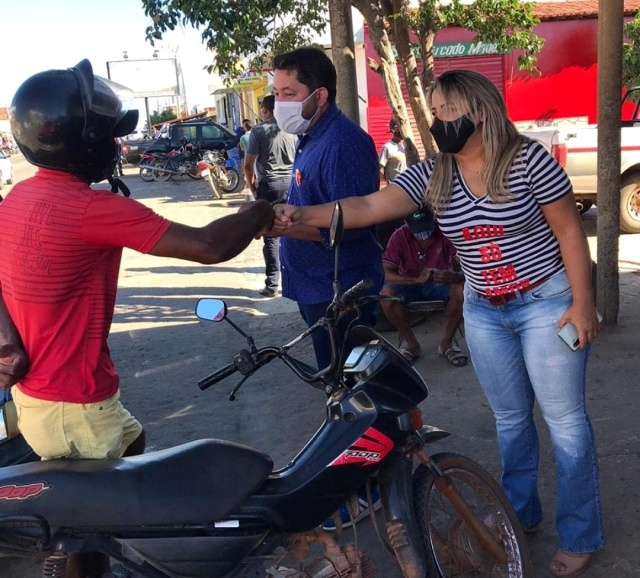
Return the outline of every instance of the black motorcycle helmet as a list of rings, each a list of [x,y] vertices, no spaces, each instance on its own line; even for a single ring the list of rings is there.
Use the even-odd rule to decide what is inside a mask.
[[[138,123],[138,110],[130,110],[125,99],[132,101],[132,93],[124,87],[105,79],[94,76],[90,62],[85,59],[72,68],[65,70],[50,70],[38,73],[28,79],[20,86],[13,99],[10,112],[11,129],[18,147],[29,162],[40,167],[73,173],[90,182],[98,182],[111,176],[117,160],[117,149],[114,138],[132,133]]]

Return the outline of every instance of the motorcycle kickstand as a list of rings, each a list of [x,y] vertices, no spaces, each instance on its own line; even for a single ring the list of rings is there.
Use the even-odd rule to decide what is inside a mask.
[[[456,511],[468,526],[476,535],[483,547],[485,547],[498,564],[504,564],[507,560],[507,555],[501,542],[495,536],[491,529],[475,516],[471,509],[469,508],[448,475],[444,474],[424,451],[419,451],[416,455],[421,463],[430,470],[434,477],[434,484],[436,488],[452,505]]]

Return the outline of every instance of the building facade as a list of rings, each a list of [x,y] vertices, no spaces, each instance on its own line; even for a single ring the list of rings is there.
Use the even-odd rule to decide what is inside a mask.
[[[502,55],[490,44],[471,45],[474,33],[460,28],[447,28],[438,32],[434,47],[436,76],[447,70],[463,68],[481,72],[490,78],[504,97],[510,118],[519,125],[562,123],[587,124],[597,122],[597,54],[598,0],[580,0],[582,1],[537,2],[534,13],[541,20],[533,32],[546,41],[537,58],[538,75],[518,69],[517,52]],[[382,77],[369,69],[367,75],[368,108],[367,117],[369,131],[379,149],[388,139],[388,123],[391,113],[385,97]],[[640,9],[640,0],[624,0],[625,19],[631,19]],[[365,28],[366,56],[378,60],[370,42],[368,29]],[[413,118],[401,69],[398,69],[411,122]]]

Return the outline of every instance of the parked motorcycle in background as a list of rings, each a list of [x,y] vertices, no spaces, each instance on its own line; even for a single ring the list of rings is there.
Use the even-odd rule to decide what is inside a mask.
[[[204,151],[202,157],[202,161],[199,165],[201,174],[207,183],[215,199],[220,199],[225,192],[232,192],[236,190],[240,181],[240,176],[237,170],[232,167],[233,161],[225,156],[224,151]]]
[[[182,143],[181,148],[167,153],[164,162],[160,159],[155,163],[152,172],[153,179],[162,182],[166,182],[174,176],[187,176],[195,180],[202,178],[198,167],[198,163],[202,156],[199,146],[186,141]]]

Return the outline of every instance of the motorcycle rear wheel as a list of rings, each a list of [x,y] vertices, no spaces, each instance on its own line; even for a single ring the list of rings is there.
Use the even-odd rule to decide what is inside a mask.
[[[186,164],[187,169],[186,172],[187,176],[194,180],[198,180],[202,178],[196,162],[190,161]]]
[[[153,170],[150,168],[140,168],[139,173],[142,180],[146,182],[152,182],[154,179],[153,174]],[[154,159],[153,161],[149,162],[145,162],[145,164],[153,166],[158,162]]]
[[[162,182],[166,182],[172,178],[172,173],[164,170],[152,170],[153,180]],[[170,161],[166,161],[163,163],[158,163],[158,168],[163,169],[170,170]]]
[[[525,536],[511,505],[500,487],[490,474],[478,464],[464,456],[452,453],[440,453],[431,458],[442,472],[450,478],[467,507],[471,509],[475,516],[489,527],[503,545],[507,558],[505,563],[498,563],[483,546],[473,530],[469,528],[452,504],[434,485],[435,477],[427,467],[420,465],[414,473],[413,480],[414,502],[417,520],[428,557],[442,578],[465,576],[497,576],[513,578],[531,578],[535,576],[531,558]]]

